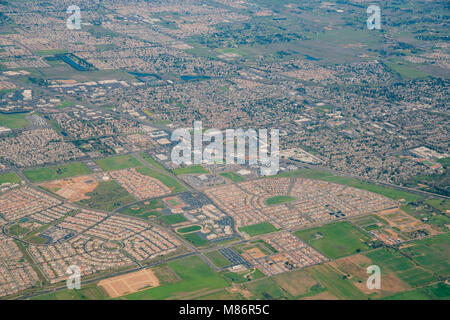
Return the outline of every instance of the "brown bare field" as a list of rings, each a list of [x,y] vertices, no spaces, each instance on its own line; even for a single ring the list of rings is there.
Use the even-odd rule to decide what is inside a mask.
[[[279,286],[285,290],[294,297],[305,294],[309,292],[310,288],[317,284],[317,281],[315,280],[308,274],[303,270],[296,270],[298,271],[289,272],[278,275],[273,277]]]
[[[94,191],[98,184],[97,177],[94,175],[87,175],[71,178],[46,182],[39,185],[64,198],[72,202],[76,202],[82,200],[89,199],[89,196],[86,196],[87,193]]]
[[[329,263],[336,271],[341,273],[351,279],[356,287],[362,292],[368,295],[376,292],[377,296],[383,297],[410,289],[410,286],[398,278],[392,273],[385,270],[381,270],[381,289],[376,291],[368,289],[366,283],[367,279],[370,275],[366,271],[368,266],[372,265],[372,261],[367,257],[363,255],[358,254],[336,260]]]
[[[262,252],[262,250],[256,247],[252,247],[254,248],[251,248],[244,251],[250,256],[255,259],[259,258],[267,256],[266,255],[266,254]]]
[[[98,286],[101,286],[108,294],[111,298],[116,298],[122,296],[126,294],[134,293],[147,288],[151,287],[155,287],[159,286],[159,281],[151,269],[146,269],[115,277],[102,280],[98,283]]]

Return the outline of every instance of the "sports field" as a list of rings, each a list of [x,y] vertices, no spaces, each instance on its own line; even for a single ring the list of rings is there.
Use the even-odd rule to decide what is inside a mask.
[[[197,225],[192,225],[194,226],[190,226],[182,228],[177,229],[177,232],[179,233],[186,234],[184,233],[189,233],[201,230],[201,227]]]
[[[209,244],[209,242],[201,237],[196,233],[190,233],[183,235],[183,238],[194,245],[198,247],[205,246]]]
[[[84,163],[80,162],[74,162],[76,163],[65,164],[67,165],[54,166],[25,170],[24,175],[32,182],[37,182],[54,180],[82,175],[86,175],[91,173],[91,171]]]
[[[294,234],[308,243],[329,257],[333,259],[368,250],[370,248],[364,243],[370,240],[370,236],[361,231],[347,222],[340,222],[336,223],[331,223],[320,227],[298,231]]]
[[[165,215],[161,217],[161,221],[166,224],[169,225],[175,224],[187,221],[185,217],[181,214],[173,214],[169,215]]]
[[[153,199],[151,200],[145,201],[135,205],[120,210],[120,213],[123,214],[134,216],[143,217],[147,218],[151,216],[159,216],[161,215],[160,211],[165,207],[160,199]]]

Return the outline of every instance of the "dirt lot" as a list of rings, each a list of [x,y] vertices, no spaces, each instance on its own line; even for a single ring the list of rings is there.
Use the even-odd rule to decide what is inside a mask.
[[[105,279],[99,282],[99,286],[103,287],[110,297],[114,298],[139,291],[151,287],[155,287],[159,286],[159,281],[151,269],[146,269],[124,275],[111,278]]]
[[[62,197],[72,202],[75,202],[90,198],[86,194],[95,190],[98,185],[97,177],[94,175],[87,175],[66,179],[58,180],[46,182],[39,185]]]

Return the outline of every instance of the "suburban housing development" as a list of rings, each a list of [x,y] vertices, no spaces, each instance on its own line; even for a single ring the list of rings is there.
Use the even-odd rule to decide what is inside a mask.
[[[446,300],[450,299],[449,76],[448,1],[405,0],[387,1],[255,0],[125,0],[79,1],[1,0],[0,5],[0,299],[49,300],[164,300],[369,300],[390,299]],[[262,151],[271,150],[275,140],[244,138],[244,155],[227,162],[226,148],[239,146],[239,138],[225,136],[228,128],[245,132],[274,129],[279,131],[279,151],[269,153],[280,161],[276,169],[267,174],[268,163],[261,160]],[[201,160],[181,163],[173,160],[173,149],[180,142],[172,137],[179,128],[192,135],[213,131],[226,138],[221,141],[205,133],[188,158]],[[371,25],[367,7],[377,5],[381,13],[381,25]],[[369,286],[370,267],[381,269],[381,287]],[[214,142],[223,153],[214,152],[214,161],[207,161],[208,146]],[[69,286],[77,276],[81,285],[75,289]],[[196,130],[196,121],[202,122],[202,130]],[[252,153],[252,141],[260,153]]]

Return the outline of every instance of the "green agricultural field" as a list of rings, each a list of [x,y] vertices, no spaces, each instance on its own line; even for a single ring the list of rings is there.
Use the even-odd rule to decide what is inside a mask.
[[[121,155],[119,156],[115,156],[107,158],[101,159],[95,161],[103,170],[108,171],[113,171],[125,169],[130,168],[137,167],[142,165],[138,160],[133,157],[129,155]]]
[[[380,266],[381,270],[385,268],[394,272],[396,276],[407,283],[412,286],[417,286],[424,285],[437,280],[437,277],[430,272],[422,268],[417,266],[409,259],[402,255],[402,254],[391,249],[383,248],[365,254],[374,264]]]
[[[347,222],[340,222],[336,223],[331,223],[320,227],[304,230],[297,231],[295,235],[319,250],[329,257],[334,259],[368,250],[369,246],[364,243],[370,240],[370,236],[361,231]]]
[[[197,225],[193,225],[193,226],[184,227],[184,228],[177,229],[177,232],[182,234],[189,233],[201,230],[201,227]]]
[[[265,200],[266,205],[271,206],[269,205],[274,205],[295,201],[296,199],[295,197],[289,196],[280,195],[278,196],[271,197]]]
[[[210,260],[214,263],[213,264],[220,268],[230,266],[231,262],[227,259],[217,250],[213,251],[205,253],[205,256]]]
[[[279,230],[278,229],[268,222],[264,222],[262,223],[256,224],[243,227],[239,228],[239,231],[244,232],[246,232],[248,235],[252,237],[257,235],[264,234],[272,232]]]
[[[107,211],[111,211],[121,207],[125,205],[136,201],[121,185],[114,181],[101,181],[97,187],[93,192],[85,194],[91,198],[79,201],[78,203],[89,207],[94,209],[98,209]]]
[[[165,215],[160,218],[162,222],[168,225],[171,225],[187,221],[185,217],[181,214],[172,214],[170,215]]]
[[[192,256],[168,263],[168,266],[178,275],[179,280],[173,283],[162,284],[161,286],[142,291],[125,296],[124,298],[133,300],[164,299],[186,299],[190,296],[194,295],[198,295],[202,292],[206,293],[212,290],[224,288],[228,286],[228,283],[219,274],[215,272],[197,256]]]
[[[25,114],[22,113],[18,114],[6,114],[0,113],[0,126],[3,126],[12,129],[19,129],[27,126],[28,122],[25,118]]]
[[[196,233],[191,233],[183,235],[183,238],[194,245],[194,246],[199,247],[205,246],[209,244],[210,243],[206,240],[202,238]]]
[[[192,166],[174,169],[173,172],[175,175],[190,174],[205,174],[210,172],[204,168],[200,165],[196,165]]]
[[[413,290],[400,293],[384,298],[383,300],[450,300],[450,286],[444,282],[439,282],[439,283],[431,285],[425,287],[417,288]]]
[[[171,189],[172,193],[178,193],[183,192],[187,190],[183,185],[174,178],[156,171],[146,167],[141,167],[136,169],[136,171],[144,175],[146,175],[154,178],[158,180],[165,185],[170,189]]]
[[[351,280],[342,276],[342,273],[336,272],[328,263],[323,265],[315,266],[311,268],[306,269],[306,271],[312,278],[318,282],[324,287],[333,295],[339,299],[350,299],[352,300],[367,299],[367,296],[363,293],[353,284]]]
[[[15,173],[12,172],[8,173],[0,174],[0,185],[6,183],[19,184],[21,181],[20,177]]]
[[[268,300],[281,299],[285,299],[289,297],[289,295],[281,289],[275,281],[271,278],[265,278],[244,285],[245,289],[249,290],[251,292],[255,299]]]
[[[450,234],[446,233],[429,238],[419,240],[409,243],[412,245],[400,250],[413,259],[418,265],[443,277],[450,277]]]
[[[234,182],[240,182],[245,181],[245,178],[240,175],[233,172],[226,172],[218,174],[233,181]]]
[[[72,177],[82,175],[86,175],[91,173],[91,171],[84,163],[80,162],[71,163],[59,166],[52,166],[48,167],[25,170],[24,174],[30,181],[35,182],[54,180]]]

